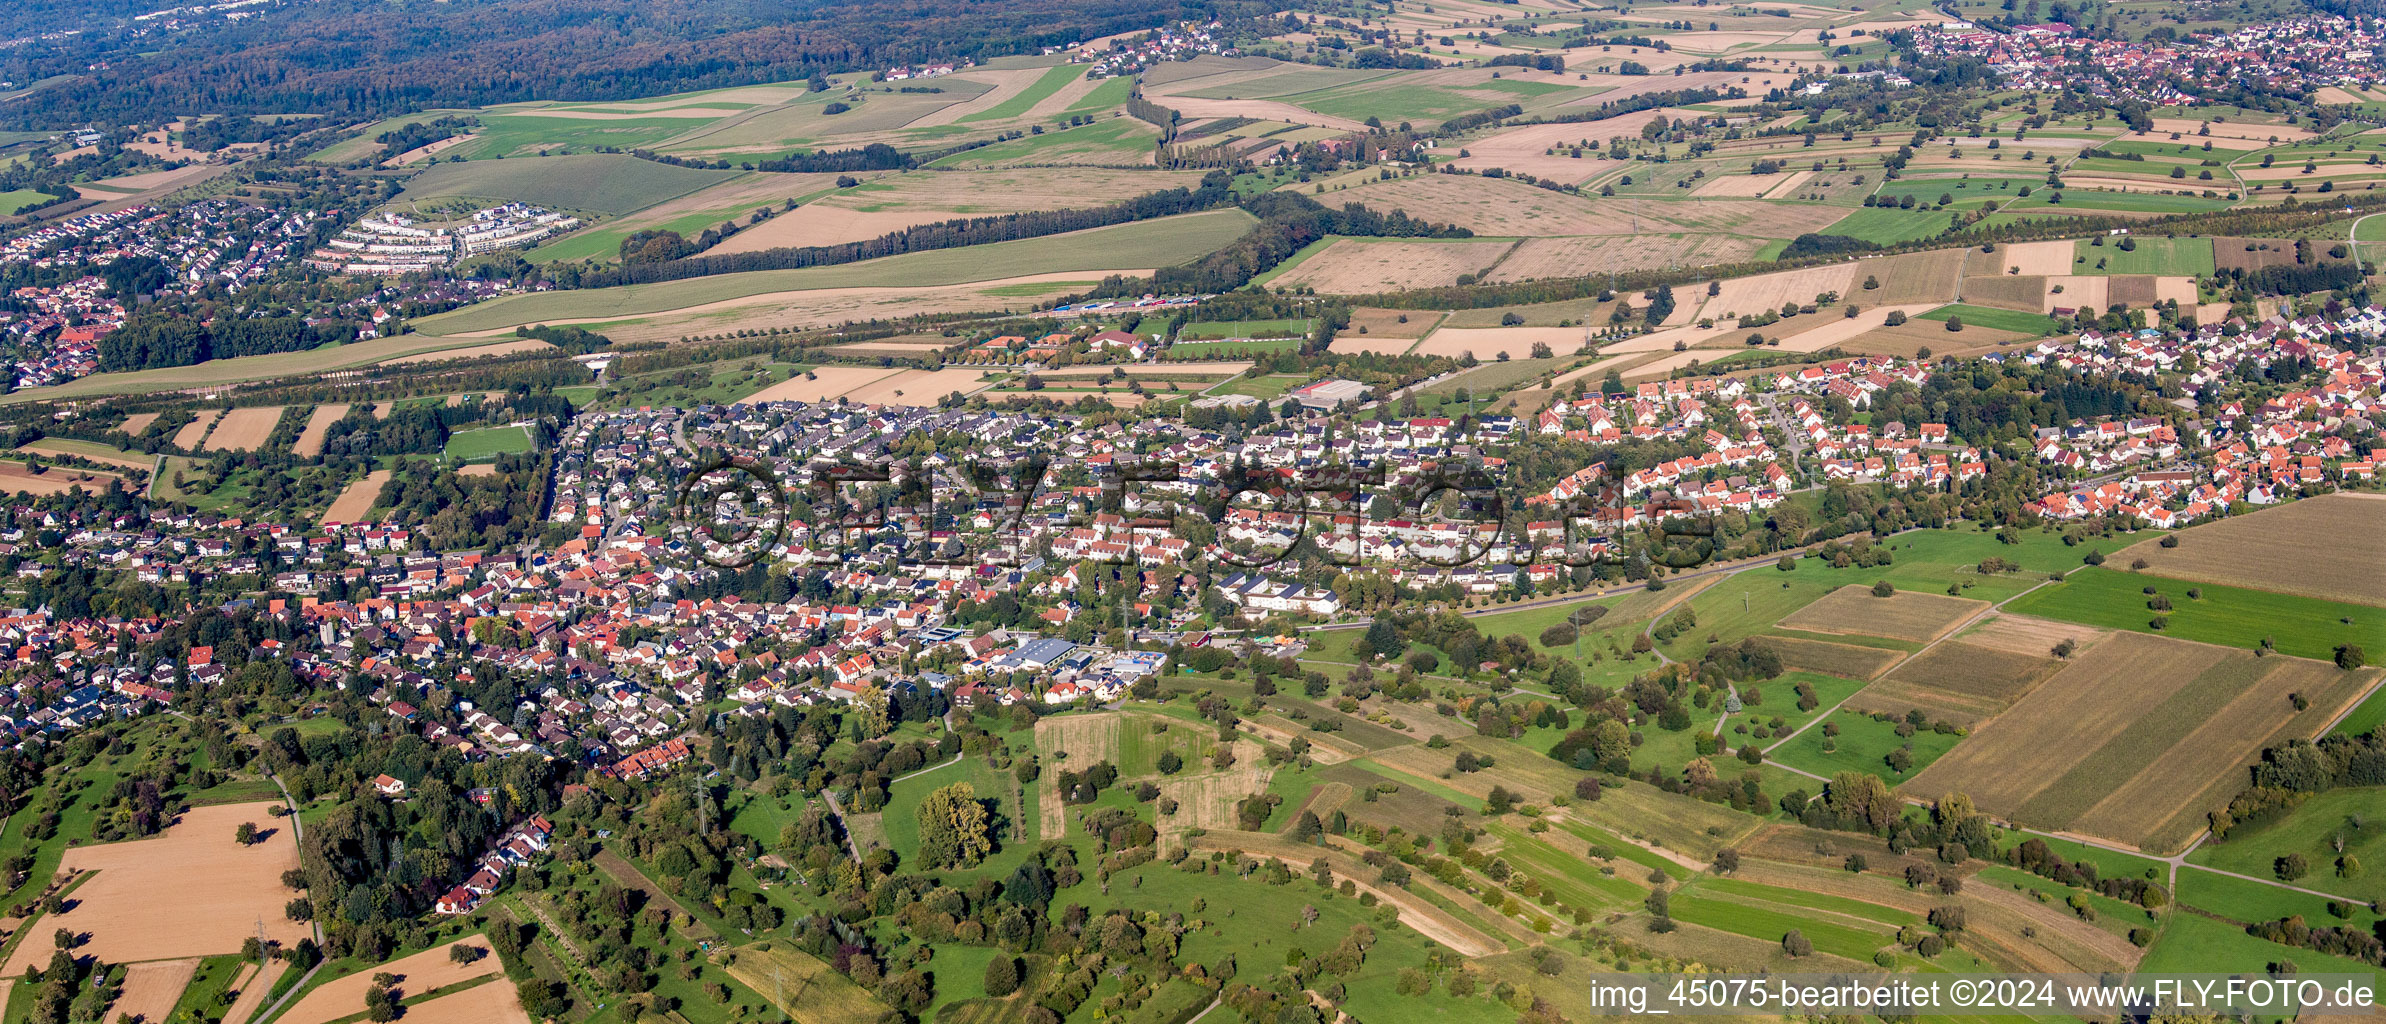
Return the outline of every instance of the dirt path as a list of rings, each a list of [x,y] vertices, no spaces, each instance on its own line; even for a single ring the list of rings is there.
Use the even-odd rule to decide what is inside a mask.
[[[1189,839],[1191,848],[1277,858],[1299,871],[1319,857],[1325,857],[1339,878],[1352,882],[1359,891],[1371,893],[1397,910],[1400,922],[1430,939],[1471,958],[1507,951],[1505,944],[1470,927],[1414,893],[1397,887],[1381,886],[1367,880],[1373,873],[1341,851],[1308,846],[1257,833],[1218,831]]]

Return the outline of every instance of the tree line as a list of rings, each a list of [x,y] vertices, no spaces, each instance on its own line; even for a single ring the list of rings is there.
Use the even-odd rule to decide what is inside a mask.
[[[311,325],[302,317],[286,316],[218,320],[211,324],[202,322],[187,309],[152,309],[100,339],[100,370],[117,371],[190,365],[212,359],[299,351],[354,340],[358,328],[347,321],[325,321]]]

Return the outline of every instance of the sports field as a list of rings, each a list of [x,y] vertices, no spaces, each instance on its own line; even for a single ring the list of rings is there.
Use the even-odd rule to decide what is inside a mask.
[[[446,457],[456,461],[470,461],[493,458],[498,455],[528,452],[532,447],[532,441],[526,429],[519,426],[502,426],[475,430],[460,431],[449,436],[445,449]]]

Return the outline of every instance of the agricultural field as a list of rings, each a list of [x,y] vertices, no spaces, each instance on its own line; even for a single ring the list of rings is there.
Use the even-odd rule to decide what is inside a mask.
[[[258,934],[260,919],[268,936],[289,944],[311,933],[305,925],[288,920],[281,909],[296,892],[281,885],[281,872],[299,866],[296,837],[269,813],[270,802],[192,807],[159,838],[70,849],[59,864],[64,871],[93,875],[75,889],[70,908],[44,917],[44,933],[53,925],[89,935],[77,947],[113,963],[238,953],[243,938]],[[21,976],[26,966],[47,963],[47,946],[20,942],[9,960],[10,975]],[[245,847],[233,840],[237,824],[256,823],[265,839]],[[177,894],[174,900],[157,900],[159,891]]]
[[[2072,572],[2062,583],[2050,585],[2013,603],[2012,612],[2069,621],[2095,627],[2161,635],[2244,650],[2268,646],[2284,654],[2313,659],[2332,659],[2339,644],[2354,643],[2369,649],[2386,649],[2386,616],[2376,607],[2217,584],[2201,584],[2143,573],[2089,566]],[[2171,605],[2167,610],[2149,607],[2159,600]]]
[[[2333,666],[2122,632],[2072,658],[2062,669],[1975,730],[1972,736],[1914,781],[1913,792],[1963,791],[1984,810],[2038,827],[2079,831],[2158,851],[2177,849],[2202,822],[2204,812],[2224,802],[2242,783],[2241,770],[2265,745],[2316,732],[2365,692],[2375,671],[2343,672]]]
[[[2177,534],[2175,547],[2148,540],[2121,550],[2112,557],[2121,564],[2148,563],[2145,572],[2170,578],[2201,581],[2351,603],[2386,606],[2386,589],[2364,566],[2386,564],[2386,496],[2362,493],[2338,493],[2290,502],[2200,525]]]
[[[793,298],[849,298],[864,306],[885,296],[877,293],[853,294],[864,289],[908,289],[1002,281],[1022,275],[1055,274],[1055,281],[1080,281],[1086,271],[1123,271],[1189,262],[1239,237],[1253,221],[1250,215],[1232,209],[953,250],[932,250],[836,266],[740,273],[568,293],[556,292],[507,297],[419,321],[417,327],[453,335],[508,333],[516,326],[532,324],[594,324],[675,314],[683,321],[723,322],[724,316],[759,306],[782,307]],[[983,296],[964,288],[964,295],[983,304]]]
[[[1923,643],[1934,641],[1956,626],[1988,608],[1983,602],[1926,593],[1897,592],[1885,597],[1875,595],[1870,589],[1852,586],[1839,589],[1780,621],[1782,627],[1810,632],[1838,634],[1855,633]]]
[[[1326,294],[1366,294],[1447,285],[1462,277],[1474,278],[1512,249],[1514,242],[1478,240],[1459,241],[1391,240],[1344,238],[1336,241],[1289,272],[1276,276],[1271,283],[1278,287],[1307,287]]]
[[[880,177],[821,196],[728,238],[707,253],[723,255],[785,247],[819,246],[869,239],[911,227],[953,219],[1067,208],[1094,208],[1148,193],[1198,184],[1200,172],[1076,167],[1039,167],[915,172]],[[815,188],[829,187],[824,179]]]
[[[685,168],[619,154],[586,154],[510,160],[436,164],[411,178],[392,203],[402,211],[407,204],[459,198],[497,202],[517,201],[550,208],[613,215],[644,209],[713,186],[737,176],[735,172]]]

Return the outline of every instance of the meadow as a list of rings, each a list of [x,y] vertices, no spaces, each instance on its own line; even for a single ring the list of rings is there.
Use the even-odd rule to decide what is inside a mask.
[[[1978,327],[2035,336],[2045,336],[2061,332],[2063,328],[2053,317],[2038,313],[1955,303],[1918,315],[1912,319],[1943,323],[1958,316],[1966,327]],[[1953,344],[1960,335],[1951,331],[1949,344]]]
[[[2106,238],[2103,245],[2095,245],[2091,239],[2077,242],[2076,254],[2087,259],[2078,272],[2084,274],[2123,275],[2141,274],[2208,277],[2214,272],[2213,239],[2152,236],[2128,236],[2133,249],[2123,250],[2118,239]]]
[[[2338,645],[2352,642],[2371,650],[2386,650],[2386,613],[2377,608],[2214,583],[2200,583],[2089,566],[2069,573],[2062,583],[2050,585],[2014,602],[2010,609],[2018,613],[2250,650],[2269,644],[2281,653],[2319,660],[2332,660]],[[2156,594],[2172,603],[2168,611],[2150,610],[2148,604]],[[2154,628],[2156,618],[2164,620],[2164,628]]]
[[[2313,795],[2280,817],[2262,823],[2237,827],[2223,841],[2208,841],[2190,855],[2189,862],[2262,878],[2272,878],[2276,860],[2292,852],[2304,856],[2312,873],[2297,884],[2368,902],[2386,900],[2386,874],[2367,868],[2371,865],[2386,865],[2386,815],[2375,788],[2350,787]],[[2364,867],[2352,877],[2342,877],[2336,869],[2340,856],[2351,856]]]

